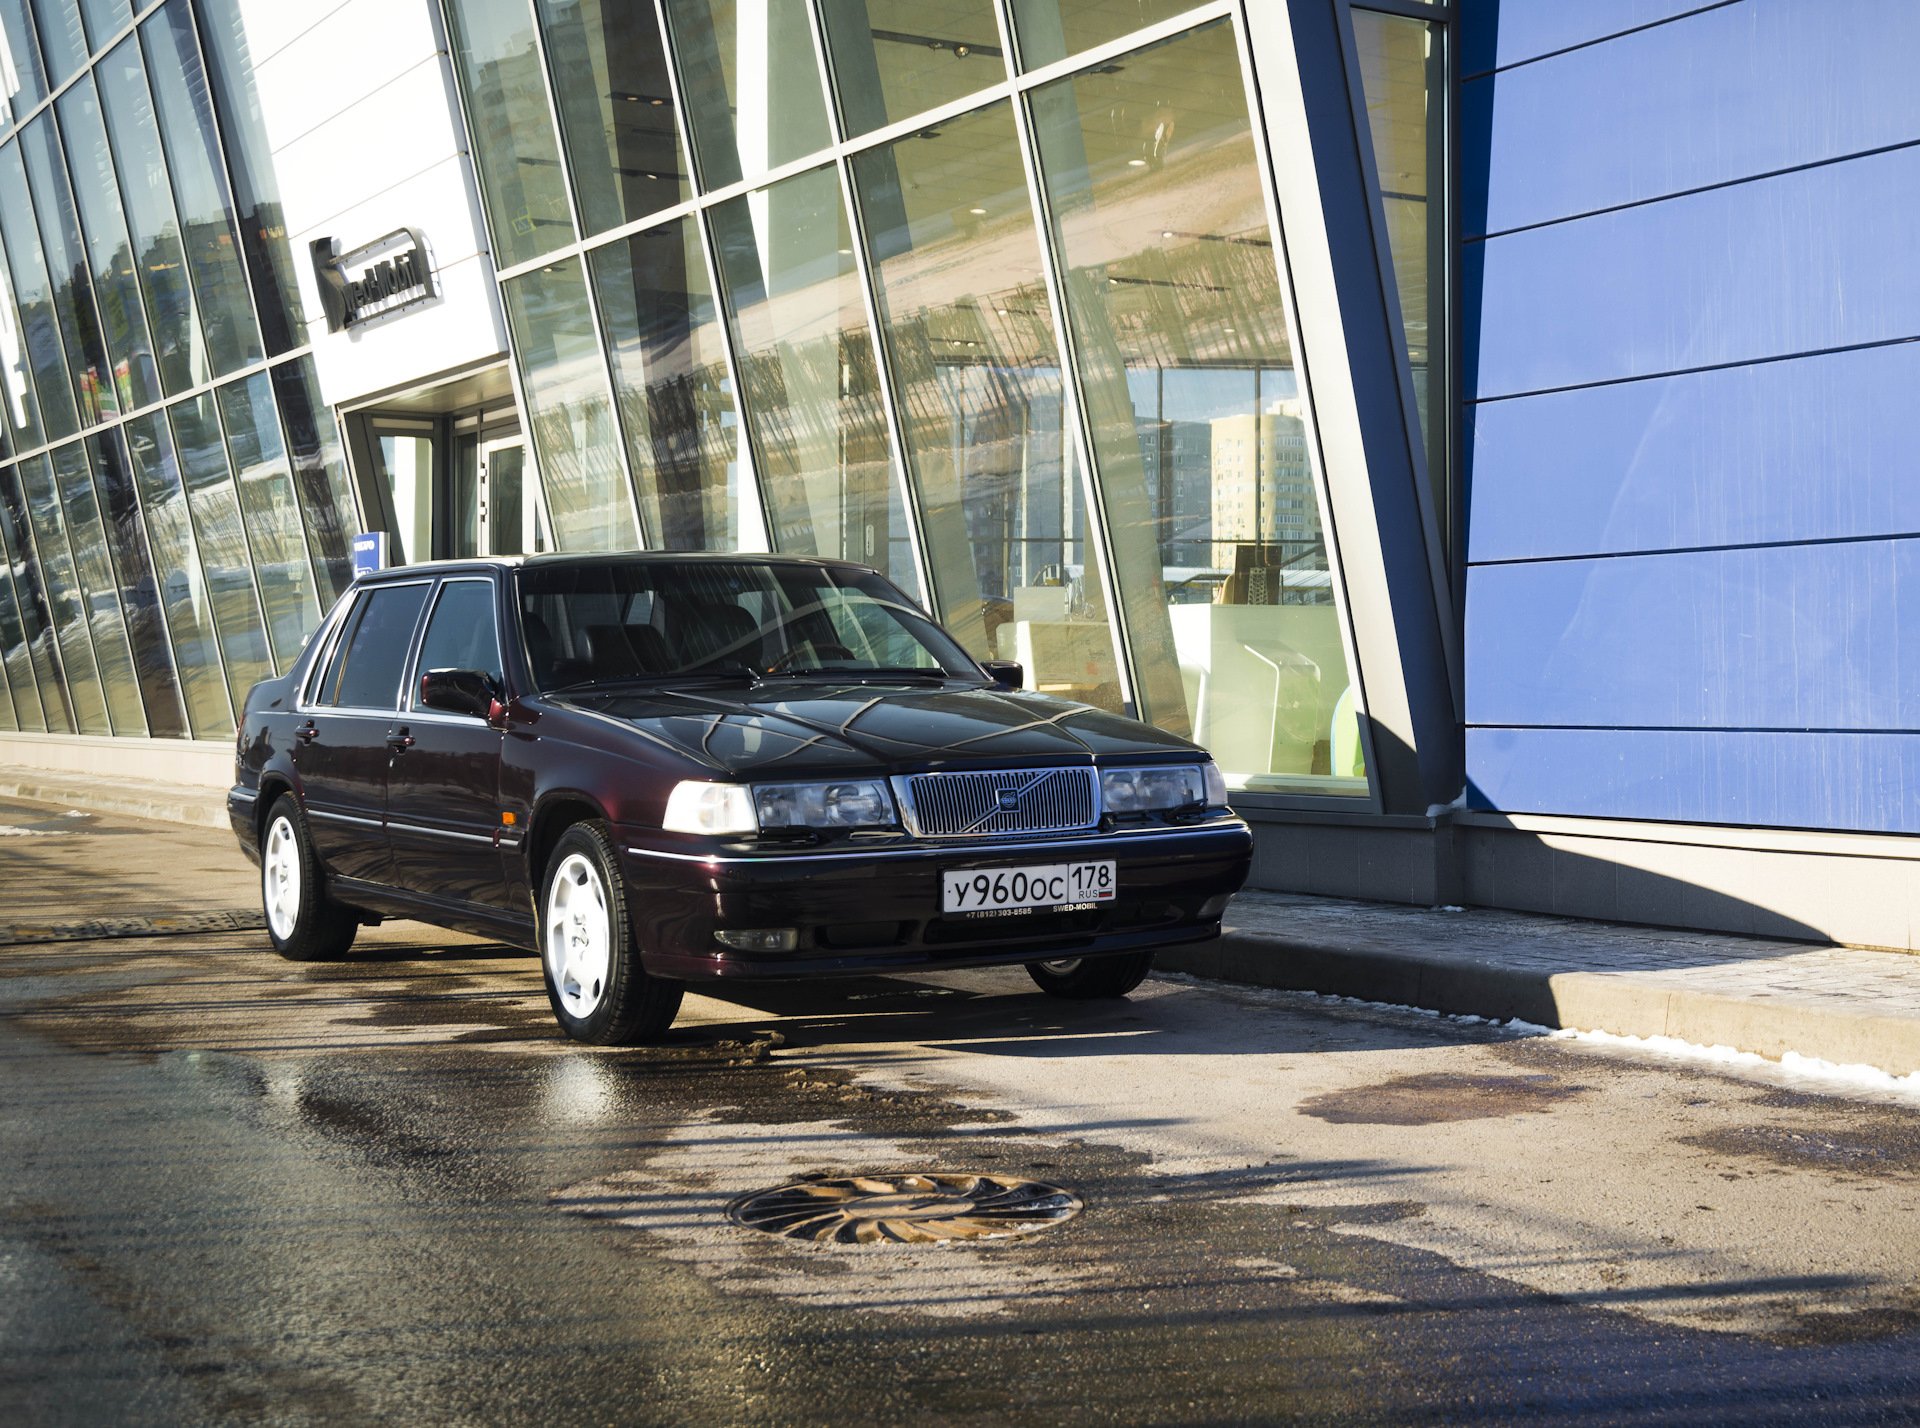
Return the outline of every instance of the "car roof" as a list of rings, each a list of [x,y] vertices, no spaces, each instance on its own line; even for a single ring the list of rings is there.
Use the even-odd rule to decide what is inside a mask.
[[[364,585],[447,574],[524,569],[535,570],[605,566],[610,562],[641,564],[666,564],[720,562],[769,565],[869,569],[853,561],[817,557],[749,552],[681,551],[620,551],[612,552],[572,553],[475,557],[426,561],[394,567],[360,577],[356,583]]]

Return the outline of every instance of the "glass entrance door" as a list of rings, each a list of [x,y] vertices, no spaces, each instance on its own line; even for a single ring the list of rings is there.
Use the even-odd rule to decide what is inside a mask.
[[[472,499],[474,554],[495,555],[537,553],[551,547],[529,464],[524,436],[517,434],[479,441]]]

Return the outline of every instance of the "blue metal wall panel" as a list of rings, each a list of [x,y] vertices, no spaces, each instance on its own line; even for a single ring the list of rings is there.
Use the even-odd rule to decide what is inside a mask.
[[[1470,236],[1516,228],[1908,142],[1920,133],[1920,84],[1914,83],[1913,56],[1920,51],[1920,6],[1907,0],[1746,0],[1462,84],[1462,128],[1475,136],[1486,161],[1462,170],[1463,231]],[[1820,103],[1796,102],[1811,93]]]
[[[1468,509],[1471,557],[1483,561],[1920,533],[1920,424],[1912,412],[1920,385],[1920,344],[1909,343],[1479,404],[1469,412],[1468,439],[1473,457]]]
[[[1905,834],[1920,833],[1920,735],[1596,730],[1481,730],[1469,730],[1467,746],[1474,805],[1513,812]]]
[[[1920,150],[1911,147],[1467,244],[1462,263],[1466,292],[1478,297],[1465,314],[1468,392],[1478,399],[1913,337],[1920,328]]]
[[[1832,730],[1920,729],[1920,539],[1807,545],[1474,567],[1469,573],[1466,686],[1469,724]]]
[[[1461,6],[1461,74],[1470,76],[1497,67],[1518,64],[1571,46],[1584,44],[1675,16],[1706,8],[1727,0],[1466,0]]]

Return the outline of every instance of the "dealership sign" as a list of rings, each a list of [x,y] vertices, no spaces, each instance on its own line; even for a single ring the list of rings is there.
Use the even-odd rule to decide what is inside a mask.
[[[310,241],[310,252],[330,331],[340,331],[357,324],[406,310],[434,298],[435,289],[424,240],[416,229],[402,228],[344,254],[337,254],[335,240],[327,236]]]

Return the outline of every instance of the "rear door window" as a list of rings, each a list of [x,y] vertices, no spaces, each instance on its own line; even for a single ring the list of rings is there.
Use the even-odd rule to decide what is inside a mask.
[[[346,708],[395,709],[407,654],[429,587],[425,582],[379,588],[370,593],[360,609],[355,626],[344,642],[337,672],[329,670],[329,686],[322,689],[320,702]]]

